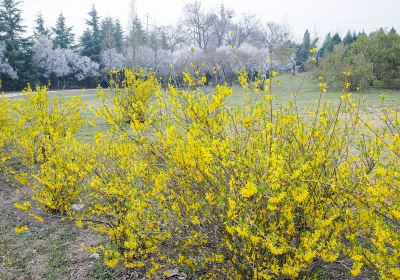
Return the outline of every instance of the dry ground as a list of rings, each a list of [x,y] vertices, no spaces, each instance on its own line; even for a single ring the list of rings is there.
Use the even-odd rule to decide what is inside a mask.
[[[16,195],[10,181],[0,176],[0,280],[7,280],[75,279],[134,279],[121,270],[113,270],[106,268],[103,264],[102,260],[96,260],[91,258],[91,253],[85,250],[81,245],[83,243],[93,245],[98,240],[87,231],[78,229],[69,221],[61,221],[61,218],[45,216],[46,222],[42,223],[34,222],[33,219],[13,207],[14,200]],[[22,234],[17,234],[14,229],[19,224],[24,225],[29,224],[29,230]]]

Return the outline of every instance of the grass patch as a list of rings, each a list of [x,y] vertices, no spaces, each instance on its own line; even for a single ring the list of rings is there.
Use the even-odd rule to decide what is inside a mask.
[[[91,269],[91,272],[88,278],[88,280],[103,280],[114,279],[115,276],[116,278],[116,274],[117,274],[115,270],[104,265],[104,264],[103,260],[99,259],[101,260],[97,260],[93,265]]]
[[[75,240],[77,236],[77,233],[70,229],[64,232],[53,244],[50,252],[43,276],[43,278],[48,279],[57,279],[67,274],[68,272],[68,263],[65,254],[65,248],[68,242]]]

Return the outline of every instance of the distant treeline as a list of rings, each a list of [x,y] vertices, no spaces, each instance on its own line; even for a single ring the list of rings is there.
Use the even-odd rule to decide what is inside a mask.
[[[185,4],[181,17],[174,25],[160,26],[140,22],[133,0],[130,7],[129,27],[124,31],[118,19],[100,17],[95,7],[91,9],[86,20],[87,28],[79,37],[75,35],[72,27],[66,24],[66,18],[60,14],[54,27],[47,27],[41,13],[37,16],[32,36],[27,36],[27,31],[23,24],[22,12],[19,7],[21,1],[13,0],[0,0],[0,77],[3,89],[16,90],[25,87],[27,83],[36,84],[46,84],[56,88],[67,87],[93,87],[99,84],[107,85],[109,71],[115,69],[143,67],[154,69],[166,82],[171,75],[179,78],[182,72],[202,73],[208,76],[214,82],[225,82],[232,83],[236,81],[237,72],[244,68],[253,73],[268,73],[271,69],[295,73],[312,69],[317,76],[323,74],[333,81],[340,81],[340,74],[347,68],[355,73],[354,77],[355,83],[364,86],[375,84],[383,86],[398,86],[400,59],[400,37],[394,29],[388,32],[382,29],[371,34],[350,32],[342,39],[339,34],[328,35],[318,51],[317,60],[313,65],[309,64],[310,50],[317,46],[319,38],[312,38],[307,30],[300,44],[294,42],[287,26],[271,22],[263,22],[253,15],[236,16],[235,11],[222,5],[215,11],[206,11],[198,0]],[[271,63],[266,59],[269,55],[273,58]]]

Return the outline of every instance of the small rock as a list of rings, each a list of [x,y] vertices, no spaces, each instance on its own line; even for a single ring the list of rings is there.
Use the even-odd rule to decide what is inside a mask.
[[[90,259],[96,260],[100,259],[100,255],[97,253],[92,253],[94,254],[90,255]]]
[[[81,211],[84,207],[84,205],[82,204],[74,204],[72,205],[72,209],[74,212],[78,212]]]

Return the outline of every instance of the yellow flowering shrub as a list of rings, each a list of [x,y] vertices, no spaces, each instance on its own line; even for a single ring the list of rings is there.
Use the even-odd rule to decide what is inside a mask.
[[[125,69],[121,78],[120,72],[112,72],[111,77],[109,95],[103,90],[99,88],[98,95],[102,98],[105,103],[111,95],[112,102],[117,105],[120,110],[120,117],[127,123],[131,123],[136,121],[140,122],[144,122],[146,117],[147,108],[150,104],[150,100],[151,94],[159,90],[159,85],[156,77],[154,73],[145,71],[146,70],[141,69],[137,71],[133,71],[129,69]],[[111,112],[102,112],[106,114]]]
[[[12,124],[9,107],[9,100],[7,99],[3,96],[1,96],[0,99],[0,171],[4,171],[3,168],[5,163],[9,158],[8,150],[7,148],[9,145],[11,141],[12,132]]]
[[[50,97],[46,87],[36,87],[34,91],[30,86],[23,92],[22,98],[12,103],[12,113],[17,125],[15,132],[17,135],[14,145],[15,155],[19,157],[24,164],[28,166],[33,163],[40,163],[45,162],[50,155],[54,152],[53,150],[58,143],[63,139],[79,130],[83,123],[81,115],[82,109],[82,102],[79,97],[75,97],[68,101],[64,101],[61,97]]]
[[[121,264],[128,268],[144,270],[150,278],[175,267],[183,267],[193,278],[212,279],[288,279],[316,277],[324,267],[340,263],[348,263],[347,273],[356,276],[364,273],[384,279],[397,279],[400,275],[400,233],[399,229],[400,209],[400,122],[396,110],[388,109],[382,115],[383,125],[373,126],[362,111],[355,108],[347,81],[344,87],[339,106],[335,108],[320,99],[316,108],[300,111],[292,105],[276,106],[273,99],[272,86],[276,73],[267,81],[268,87],[261,91],[258,81],[249,82],[246,74],[240,74],[240,83],[246,87],[242,106],[228,107],[225,101],[233,92],[227,85],[217,86],[211,93],[190,85],[197,83],[195,78],[185,77],[191,91],[171,86],[162,91],[154,75],[125,70],[123,87],[115,86],[111,100],[101,88],[98,95],[105,97],[102,106],[92,110],[110,124],[110,129],[95,134],[93,144],[75,142],[72,135],[64,137],[60,148],[56,145],[36,173],[33,200],[53,210],[59,210],[76,220],[79,227],[86,223],[90,229],[107,238],[91,251],[103,253],[105,264],[111,267]],[[139,92],[147,98],[127,100],[120,96]],[[83,209],[77,213],[69,210],[71,203],[83,203]],[[323,80],[320,86],[322,95],[327,91]]]
[[[70,211],[72,203],[79,201],[78,196],[80,192],[79,183],[86,177],[82,175],[82,170],[78,170],[75,162],[84,160],[80,158],[86,154],[81,151],[78,152],[79,147],[74,139],[74,135],[82,126],[84,121],[81,115],[83,108],[82,102],[78,96],[66,101],[61,97],[49,95],[46,87],[38,87],[34,90],[29,86],[21,96],[8,102],[11,108],[9,114],[13,125],[10,129],[12,139],[9,155],[20,162],[13,171],[18,182],[23,185],[31,187],[32,191],[28,193],[36,204],[46,210],[50,211],[65,212]]]

